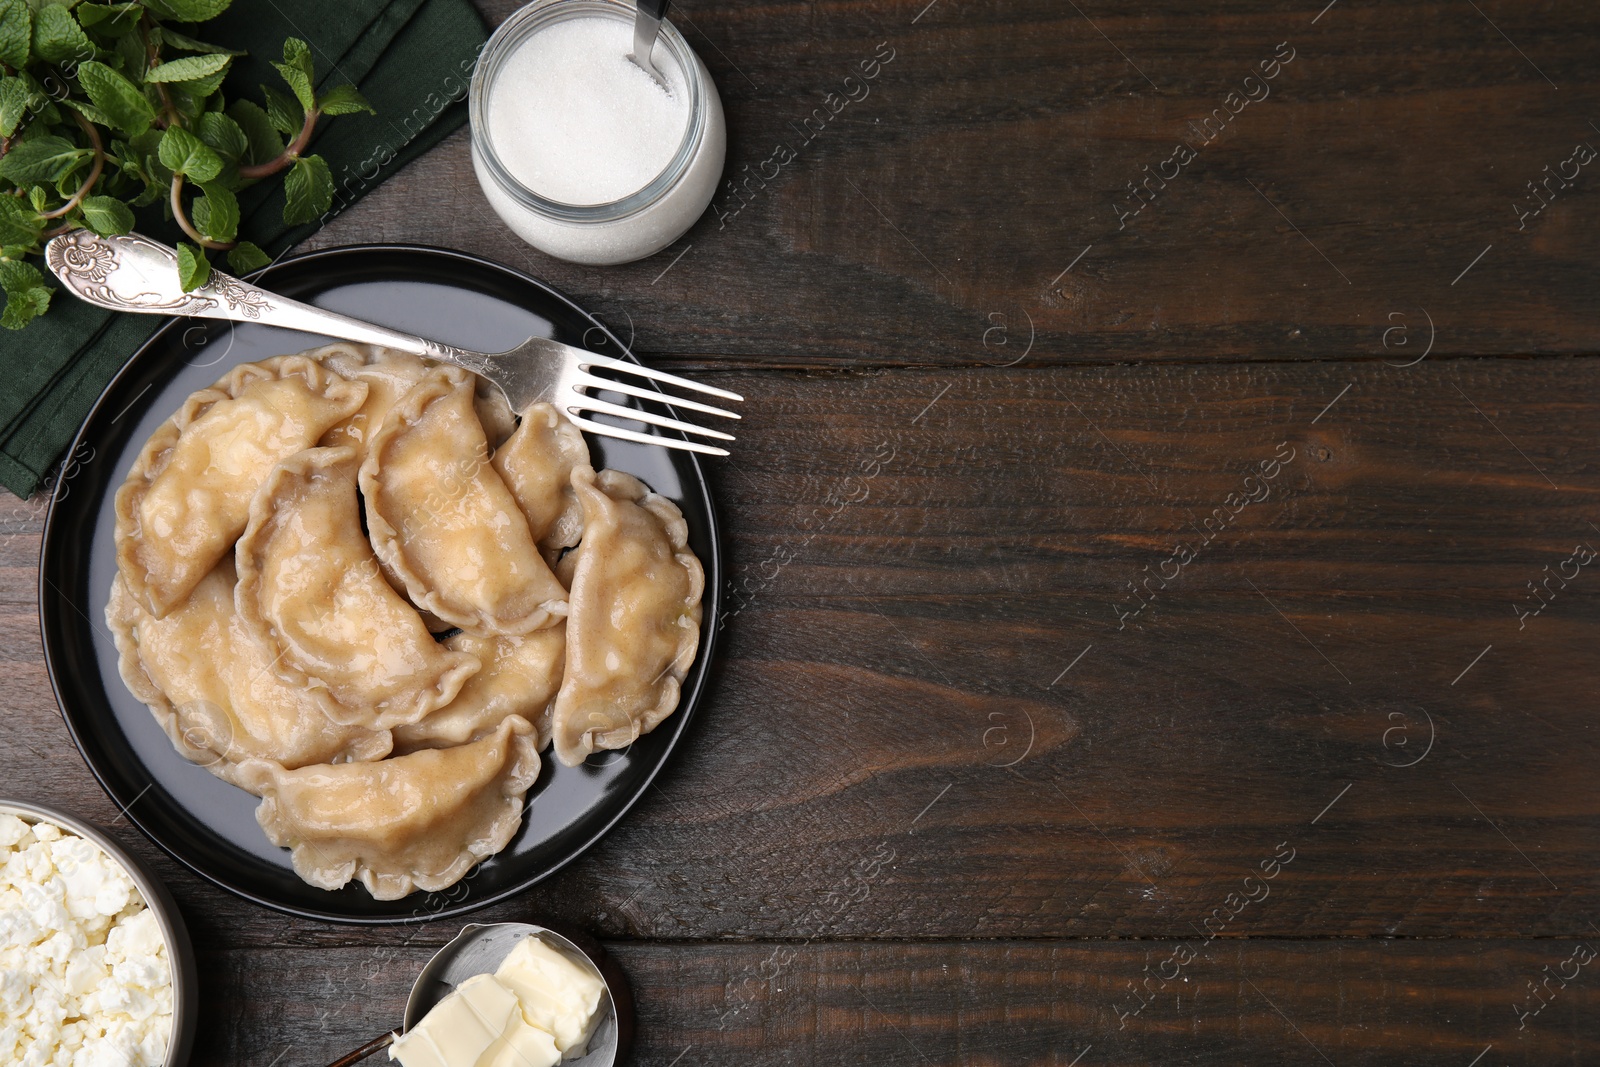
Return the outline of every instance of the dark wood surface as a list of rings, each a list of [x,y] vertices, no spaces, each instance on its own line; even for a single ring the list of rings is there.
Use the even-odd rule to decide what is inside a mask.
[[[641,1064],[1585,1064],[1600,1059],[1600,979],[1591,968],[1529,994],[1585,944],[1600,947],[1600,798],[1594,787],[1600,571],[1585,565],[1540,607],[1528,589],[1600,537],[1600,299],[1593,167],[1519,232],[1513,204],[1582,140],[1600,146],[1594,7],[1562,3],[1196,4],[905,3],[679,4],[679,22],[716,77],[730,116],[730,172],[794,144],[798,159],[723,226],[714,215],[652,260],[606,270],[557,263],[521,245],[488,213],[459,134],[334,221],[311,246],[400,240],[464,248],[544,276],[608,319],[639,350],[748,395],[736,458],[716,470],[717,505],[728,534],[731,609],[714,685],[685,747],[643,805],[571,869],[483,917],[560,920],[593,930],[618,955],[638,991]],[[460,924],[374,931],[284,919],[204,885],[130,829],[93,782],[62,727],[41,662],[34,588],[42,502],[0,501],[0,666],[11,716],[0,764],[5,790],[95,818],[155,866],[175,892],[202,954],[202,1064],[319,1065],[394,1023],[419,966]],[[1286,40],[1296,58],[1120,232],[1116,197]],[[792,128],[885,40],[896,51],[871,88],[804,147]]]

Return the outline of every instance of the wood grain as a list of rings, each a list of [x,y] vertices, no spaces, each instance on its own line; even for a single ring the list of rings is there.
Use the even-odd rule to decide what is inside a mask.
[[[464,249],[528,270],[575,294],[653,357],[788,366],[1010,362],[1033,336],[1028,362],[1248,360],[1384,357],[1383,330],[1432,318],[1438,354],[1592,353],[1600,344],[1593,167],[1551,184],[1549,206],[1523,225],[1513,205],[1539,205],[1527,185],[1559,170],[1580,141],[1599,147],[1600,84],[1589,56],[1600,14],[1575,0],[1515,6],[1435,2],[1337,6],[1276,0],[1211,8],[1174,0],[1127,4],[861,2],[744,4],[702,0],[675,8],[679,24],[712,71],[728,113],[730,180],[765,173],[740,202],[725,189],[701,223],[668,249],[634,266],[591,268],[562,263],[525,246],[494,218],[473,177],[464,130],[320,232],[310,246],[407,240]],[[895,55],[835,116],[826,101],[882,44]],[[1244,83],[1283,43],[1295,56],[1261,87]],[[1220,108],[1229,119],[1209,143],[1192,128]],[[1192,163],[1162,167],[1182,140],[1198,152]],[[1228,93],[1268,95],[1232,115]],[[1144,185],[1156,173],[1132,219],[1129,183]],[[794,152],[792,164],[762,166],[781,144]],[[817,107],[830,117],[817,134],[802,125]],[[517,5],[499,0],[484,7],[493,22]]]
[[[1181,946],[1160,941],[866,943],[610,944],[635,989],[640,1039],[631,1063],[687,1066],[797,1063],[870,1064],[1081,1065],[1337,1063],[1439,1065],[1591,1062],[1600,1052],[1600,985],[1586,967],[1564,987],[1552,980],[1543,1008],[1520,1029],[1517,1008],[1540,1004],[1526,988],[1571,960],[1575,943],[1563,940],[1283,942],[1236,940],[1208,948],[1138,1014],[1132,986],[1160,970]],[[196,1065],[324,1064],[399,1021],[409,987],[433,949],[414,943],[391,950],[338,949],[317,954],[230,950],[201,953],[206,998],[227,1024],[208,1026]]]

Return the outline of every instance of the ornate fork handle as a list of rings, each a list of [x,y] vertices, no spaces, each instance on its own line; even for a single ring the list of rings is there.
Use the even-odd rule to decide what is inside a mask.
[[[493,371],[486,355],[450,346],[295,301],[214,270],[208,283],[188,293],[181,290],[176,253],[170,248],[137,234],[103,237],[81,228],[51,239],[45,250],[46,264],[67,289],[85,301],[115,311],[253,322],[355,342],[374,344],[458,365],[483,376]]]

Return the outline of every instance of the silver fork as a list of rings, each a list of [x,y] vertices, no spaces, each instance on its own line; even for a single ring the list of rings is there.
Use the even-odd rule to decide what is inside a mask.
[[[726,449],[696,441],[652,435],[594,421],[581,413],[599,413],[716,440],[733,441],[732,435],[647,411],[601,400],[585,390],[612,392],[736,420],[738,413],[629,382],[600,377],[589,372],[597,368],[734,401],[744,399],[738,394],[536,336],[505,352],[483,353],[450,346],[294,301],[214,270],[206,285],[186,293],[181,291],[175,250],[137,234],[103,237],[81,228],[53,238],[45,248],[46,263],[69,291],[89,303],[116,311],[252,322],[396,349],[462,367],[497,385],[517,413],[539,400],[552,403],[580,428],[599,435],[711,455],[728,456]]]

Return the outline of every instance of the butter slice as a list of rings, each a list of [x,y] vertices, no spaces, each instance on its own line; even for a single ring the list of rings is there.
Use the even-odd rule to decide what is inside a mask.
[[[568,1060],[581,1055],[598,1022],[600,1002],[604,989],[603,980],[590,968],[576,963],[564,953],[552,948],[535,936],[529,936],[515,947],[495,971],[495,978],[514,994],[528,1023],[552,1035],[555,1046]]]
[[[406,1067],[553,1067],[562,1059],[551,1037],[526,1024],[516,994],[488,973],[469,978],[431,1009],[419,1023],[391,1045],[388,1055]]]

